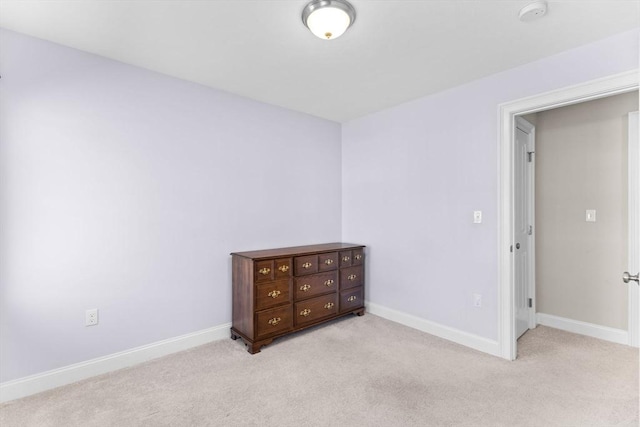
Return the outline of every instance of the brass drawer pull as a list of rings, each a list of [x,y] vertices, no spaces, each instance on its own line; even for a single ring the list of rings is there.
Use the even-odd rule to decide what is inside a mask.
[[[311,311],[310,309],[306,308],[300,312],[300,315],[306,317],[310,315]]]
[[[271,269],[266,267],[259,270],[260,275],[261,274],[264,275],[268,275],[270,273]]]
[[[324,305],[325,310],[326,309],[332,309],[330,308],[334,307],[334,303],[330,302]]]
[[[287,265],[282,265],[278,267],[278,270],[282,272],[282,273],[286,273],[289,269],[289,266]]]
[[[348,256],[344,256],[342,259],[343,262],[348,262],[350,259],[350,257]]]
[[[348,302],[352,302],[356,300],[358,298],[354,295],[353,295],[348,298],[347,299]]]
[[[327,265],[329,265],[333,264],[333,260],[332,259],[328,259],[323,262]]]
[[[349,281],[352,281],[356,279],[358,277],[354,274],[352,274],[347,277]]]
[[[268,293],[268,296],[275,299],[276,298],[281,294],[281,291],[277,290],[273,290]]]
[[[334,280],[330,279],[328,280],[327,280],[323,283],[327,286],[331,286],[334,282]]]
[[[302,264],[302,267],[306,269],[310,268],[312,265],[313,264],[309,262],[305,262],[307,263]]]
[[[303,292],[307,292],[310,288],[311,290],[311,286],[307,284],[305,284],[301,286],[300,289]]]
[[[279,317],[275,317],[271,319],[269,319],[268,323],[273,326],[275,326],[279,323],[280,323],[282,319]]]
[[[361,254],[357,254],[356,256],[355,254],[355,259],[358,260],[362,259],[362,255]]]

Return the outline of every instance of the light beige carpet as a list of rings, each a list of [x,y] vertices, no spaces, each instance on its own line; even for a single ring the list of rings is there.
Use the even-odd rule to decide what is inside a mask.
[[[519,341],[519,360],[510,362],[463,347],[372,315],[361,317],[348,317],[318,328],[276,341],[258,354],[251,356],[240,341],[225,340],[2,405],[0,411],[0,426],[358,426],[638,426],[638,350],[544,327],[530,331]]]

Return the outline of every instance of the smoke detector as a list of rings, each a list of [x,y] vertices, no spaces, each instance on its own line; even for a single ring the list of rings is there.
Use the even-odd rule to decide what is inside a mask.
[[[544,1],[537,1],[527,5],[520,10],[519,15],[519,19],[523,22],[529,22],[540,18],[546,14],[547,10],[547,3]]]

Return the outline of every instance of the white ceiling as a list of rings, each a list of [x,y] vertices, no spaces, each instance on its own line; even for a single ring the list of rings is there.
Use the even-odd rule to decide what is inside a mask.
[[[518,11],[531,0],[350,0],[358,12],[355,24],[340,38],[329,42],[316,38],[301,23],[301,12],[307,0],[135,0],[127,1],[105,0],[60,1],[56,0],[0,0],[0,26],[9,29],[250,98],[332,120],[342,122],[455,86],[556,53],[640,26],[640,0],[550,1],[548,14],[538,21],[523,23],[518,20]]]

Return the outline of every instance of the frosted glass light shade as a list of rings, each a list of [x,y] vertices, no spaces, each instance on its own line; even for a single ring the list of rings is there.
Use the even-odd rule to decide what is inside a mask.
[[[337,38],[343,34],[352,24],[355,19],[355,9],[347,2],[343,0],[314,0],[304,8],[302,18],[304,23],[314,35],[320,38],[328,40]]]
[[[334,39],[343,34],[350,25],[350,18],[345,12],[339,9],[329,7],[315,11],[307,18],[307,25],[311,32],[319,38]]]

